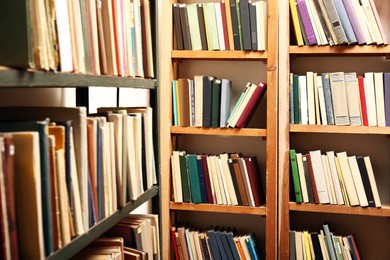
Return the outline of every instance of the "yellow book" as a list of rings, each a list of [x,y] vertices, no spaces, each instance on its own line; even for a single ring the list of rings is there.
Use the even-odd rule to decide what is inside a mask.
[[[294,30],[296,37],[298,47],[299,46],[303,46],[304,44],[301,29],[299,22],[297,9],[295,0],[289,0],[290,6],[291,15],[294,28]]]
[[[303,231],[304,241],[304,245],[306,257],[307,260],[311,260],[312,259],[311,254],[310,247],[309,236],[308,231]]]

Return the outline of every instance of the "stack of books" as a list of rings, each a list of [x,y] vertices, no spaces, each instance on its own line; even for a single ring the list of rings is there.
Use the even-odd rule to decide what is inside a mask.
[[[292,22],[298,46],[307,45],[326,45],[359,44],[359,45],[368,44],[387,45],[388,43],[377,9],[373,0],[289,0]]]
[[[369,156],[348,156],[346,152],[339,152],[329,151],[324,154],[319,150],[310,151],[306,154],[298,153],[292,148],[290,154],[291,179],[294,189],[294,196],[290,199],[300,203],[306,203],[327,204],[368,207],[381,207],[381,202],[370,158]]]
[[[223,229],[225,228],[210,228],[206,230],[200,230],[197,228],[189,228],[181,225],[171,227],[171,242],[174,254],[176,259],[251,259],[260,259],[259,252],[256,243],[254,234],[236,235],[231,228]]]
[[[31,258],[42,259],[66,245],[74,238],[87,232],[89,228],[114,213],[128,202],[136,199],[147,189],[157,183],[152,133],[152,111],[150,107],[138,108],[99,108],[99,116],[87,116],[85,107],[1,107],[0,112],[0,146],[6,149],[1,149],[0,158],[4,167],[0,167],[0,191],[3,209],[1,216],[5,225],[0,228],[8,242],[7,252],[23,252]]]
[[[232,82],[227,79],[219,79],[212,76],[196,75],[193,80],[186,78],[181,78],[172,81],[173,125],[178,126],[213,127],[235,127],[242,128],[247,126],[253,114],[266,92],[267,83],[263,82],[256,84],[248,82],[245,88],[242,92],[237,102],[231,111]]]
[[[306,75],[300,75],[290,74],[290,124],[330,125],[346,125],[369,126],[390,126],[390,73],[386,72],[367,72],[363,75],[359,76],[354,72],[337,72],[323,73],[307,72]]]
[[[189,4],[181,3],[173,3],[174,30],[175,40],[177,50],[225,50],[265,51],[267,44],[267,0],[252,1],[246,0],[221,0],[220,2],[212,3],[193,3]]]
[[[323,228],[319,232],[299,231],[289,230],[290,252],[290,256],[294,259],[360,259],[360,254],[358,250],[356,240],[353,235],[336,235],[332,232],[331,232],[328,224],[323,224]]]
[[[2,40],[0,44],[0,65],[12,67],[37,69],[100,75],[112,75],[153,78],[154,74],[152,32],[151,27],[151,13],[149,0],[120,1],[116,0],[110,1],[106,0],[98,1],[64,1],[60,0],[23,2],[16,4],[11,0],[6,0],[5,7],[1,9],[0,14],[2,26]]]
[[[186,154],[186,151],[174,151],[171,157],[173,188],[173,196],[175,202],[181,202],[204,203],[226,205],[240,205],[258,207],[265,203],[265,197],[260,175],[257,164],[256,157],[244,157],[236,153],[231,154],[207,155]]]

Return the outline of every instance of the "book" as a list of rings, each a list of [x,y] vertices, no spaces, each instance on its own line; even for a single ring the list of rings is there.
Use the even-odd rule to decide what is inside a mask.
[[[308,9],[305,1],[303,0],[297,0],[297,8],[302,21],[303,26],[303,30],[304,30],[307,37],[307,45],[315,45],[317,44],[317,40],[315,35],[314,32],[313,26],[310,20]]]
[[[385,122],[386,126],[390,126],[390,73],[384,73],[384,89],[385,115]]]
[[[378,11],[376,7],[375,2],[371,0],[369,0],[370,6],[374,15],[379,31],[383,41],[383,44],[387,45],[388,43],[387,36],[384,30],[384,28],[378,13]]]
[[[348,40],[339,15],[338,13],[334,2],[329,0],[324,0],[323,2],[329,16],[329,18],[336,36],[338,44],[347,44]]]
[[[348,113],[349,117],[350,125],[362,125],[361,115],[360,104],[361,104],[360,99],[359,88],[358,81],[356,73],[352,72],[350,73],[346,73],[344,74],[346,91],[348,104]]]
[[[315,79],[317,83],[318,93],[318,99],[320,114],[320,120],[316,123],[319,124],[324,125],[328,125],[327,116],[326,106],[325,99],[325,93],[321,76],[317,76],[317,78]]]
[[[179,9],[181,29],[182,33],[184,48],[186,50],[192,50],[192,44],[190,30],[190,25],[187,9],[187,4],[183,3],[181,4],[179,4]]]
[[[199,3],[197,5],[197,13],[199,28],[199,30],[201,41],[202,50],[207,50],[208,48],[207,44],[207,40],[205,24],[204,15],[203,4]]]
[[[307,84],[306,75],[299,75],[298,78],[298,84],[299,98],[299,102],[300,120],[300,124],[308,124],[308,101],[307,88]]]
[[[184,48],[183,38],[181,22],[180,15],[179,4],[177,3],[173,3],[172,6],[173,18],[174,30],[176,49],[179,50],[183,50]]]
[[[221,6],[221,10],[222,20],[224,31],[224,38],[226,50],[234,50],[234,43],[232,27],[231,20],[231,13],[230,4],[228,0],[226,4],[224,0],[221,0],[220,4]]]
[[[217,28],[219,46],[219,50],[226,50],[225,43],[225,34],[228,33],[224,31],[225,29],[223,25],[221,6],[221,3],[217,3],[219,2],[215,3],[214,3],[215,5],[214,9]]]
[[[211,127],[212,115],[212,105],[213,87],[213,83],[214,77],[208,76],[203,76],[203,82],[202,87],[203,85],[203,92],[202,90],[203,96],[202,98],[203,102],[203,106],[202,125],[204,127]]]
[[[342,0],[343,3],[350,22],[357,40],[358,44],[365,44],[366,42],[366,40],[362,31],[361,26],[358,20],[358,16],[353,6],[352,0]]]
[[[369,156],[363,156],[364,160],[370,184],[374,199],[376,208],[377,207],[381,207],[381,201],[377,186],[374,174],[373,169],[371,162],[371,160]]]
[[[221,79],[221,85],[220,114],[220,122],[219,127],[226,127],[226,124],[228,119],[230,115],[230,109],[232,93],[232,84],[230,80],[226,79]]]
[[[384,44],[384,40],[383,39],[376,19],[374,13],[372,6],[369,0],[361,0],[361,6],[362,6],[366,16],[371,35],[374,40],[373,41],[378,45]],[[374,7],[376,6],[374,5],[373,5]]]
[[[290,169],[294,186],[295,194],[295,201],[298,203],[302,203],[303,201],[303,199],[301,189],[301,185],[299,177],[298,166],[296,157],[296,153],[294,149],[290,149],[289,156],[290,154]]]
[[[265,196],[263,186],[262,184],[257,162],[256,157],[247,157],[249,158],[244,158],[244,159],[248,173],[248,175],[253,196],[254,200],[254,207],[258,207],[265,203]]]
[[[309,202],[308,191],[308,186],[306,182],[305,176],[305,172],[303,162],[303,157],[302,153],[296,153],[296,161],[298,169],[298,172],[300,184],[302,195],[302,201],[303,203],[307,203]]]
[[[191,202],[194,203],[201,203],[202,201],[200,187],[198,171],[196,159],[196,155],[192,154],[187,154],[186,157],[187,165],[187,169],[191,194]]]
[[[198,14],[197,4],[193,3],[195,4],[190,4],[186,5],[188,17],[189,27],[189,28],[192,50],[202,50],[202,46],[200,28]]]
[[[240,16],[241,27],[242,37],[242,49],[245,50],[251,50],[252,48],[251,32],[250,21],[250,16],[248,0],[239,0],[237,3],[239,4]]]
[[[258,50],[258,41],[257,30],[258,32],[257,25],[257,20],[260,20],[260,17],[259,19],[257,18],[256,5],[250,1],[248,1],[249,9],[250,20],[251,38],[251,49],[254,50]]]
[[[367,170],[364,160],[363,156],[356,156],[356,159],[363,185],[369,208],[370,207],[375,207],[375,203],[373,195]]]
[[[212,86],[212,92],[211,111],[211,127],[219,127],[220,123],[221,97],[221,87],[222,81],[219,79],[213,79]]]
[[[263,51],[267,50],[267,42],[268,36],[267,38],[268,32],[268,2],[264,0],[260,0],[262,1],[255,2],[256,7],[257,29],[257,40],[258,50]]]
[[[356,156],[348,156],[348,161],[352,176],[354,185],[358,196],[359,203],[361,207],[365,207],[368,206],[368,202],[365,190],[363,184],[361,173],[360,174],[360,169],[357,162]]]
[[[346,9],[343,3],[343,0],[333,0],[335,6],[339,16],[341,23],[346,35],[348,42],[349,45],[357,43],[357,41],[354,30],[353,30],[350,19],[348,16]]]
[[[215,4],[213,3],[204,3],[203,6],[205,23],[206,33],[207,38],[208,50],[219,50],[220,47],[219,42],[218,35],[218,31],[215,12]]]
[[[363,76],[358,76],[359,94],[361,106],[362,125],[364,126],[368,126],[368,119],[367,110],[366,97],[365,93],[364,80]]]
[[[338,152],[340,153],[336,153],[340,166],[343,178],[348,196],[349,203],[352,207],[353,206],[359,205],[359,201],[355,186],[350,168],[349,166],[347,153],[345,152]]]
[[[292,21],[293,26],[296,39],[298,47],[299,46],[303,46],[304,44],[301,29],[299,22],[298,17],[297,5],[295,0],[289,0],[290,10]]]
[[[333,105],[331,88],[330,83],[330,77],[329,73],[321,73],[322,83],[324,89],[324,93],[326,112],[327,122],[329,125],[333,125],[335,124],[334,115]]]
[[[365,73],[364,74],[364,91],[366,100],[367,112],[368,126],[376,126],[378,125],[377,118],[377,106],[375,93],[374,74],[373,72],[367,72]]]
[[[374,72],[374,76],[375,94],[377,121],[377,125],[380,126],[384,127],[386,125],[385,118],[385,113],[384,92],[384,77],[383,72]]]
[[[328,151],[327,150],[326,155],[328,159],[331,176],[333,183],[332,182],[335,192],[335,193],[337,204],[342,205],[344,204],[344,201],[341,187],[340,182],[338,175],[337,168],[335,160],[335,156],[334,151]]]
[[[335,125],[349,125],[350,123],[348,109],[348,105],[346,89],[345,84],[344,72],[333,72],[331,73],[330,74],[330,85],[332,94],[332,98],[334,113],[335,121]]]
[[[316,188],[316,192],[318,196],[318,202],[322,204],[325,204],[330,203],[330,197],[329,199],[330,194],[328,192],[327,184],[324,169],[323,162],[322,164],[321,151],[319,150],[315,150],[313,151],[309,151],[312,170],[313,171],[313,175]]]
[[[330,46],[337,44],[337,39],[332,26],[324,5],[323,0],[319,0],[317,1],[313,1],[314,5],[317,10],[319,18],[320,24],[320,25],[324,31],[325,37],[325,38]]]
[[[308,124],[312,124],[313,126],[316,122],[315,105],[315,94],[314,87],[315,89],[314,82],[314,73],[310,71],[309,71],[307,72],[306,73],[306,79],[307,99],[307,108],[308,120]]]
[[[232,28],[234,44],[234,50],[241,50],[240,38],[239,25],[237,10],[237,7],[236,0],[229,0],[230,4],[230,8],[231,18]]]

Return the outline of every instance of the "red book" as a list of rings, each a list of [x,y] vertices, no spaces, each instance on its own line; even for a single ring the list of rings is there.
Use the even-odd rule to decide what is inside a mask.
[[[176,240],[176,237],[175,232],[176,234],[176,229],[175,227],[171,227],[171,241],[173,242],[171,242],[175,256],[175,259],[180,259],[179,255],[178,248]]]
[[[248,158],[244,158],[244,159],[248,173],[250,184],[252,190],[252,194],[254,199],[255,206],[258,207],[266,203],[263,188],[261,181],[257,163],[256,158],[257,157],[250,157]]]
[[[310,179],[312,186],[314,201],[317,205],[319,202],[318,194],[317,190],[314,177],[314,174],[312,166],[311,158],[309,153],[307,153],[306,156],[308,164],[309,171],[310,177]]]
[[[225,2],[221,1],[220,4],[221,5],[222,21],[224,34],[225,48],[226,50],[230,50],[230,47],[228,33],[227,22],[226,13]]]
[[[267,85],[265,82],[260,82],[250,98],[248,102],[240,116],[235,126],[240,128],[245,127],[246,127],[249,122],[249,121],[263,97],[266,91]]]
[[[358,76],[359,94],[360,94],[361,108],[363,124],[363,126],[368,126],[368,121],[367,110],[365,94],[364,85],[364,80],[363,76]]]
[[[201,156],[202,160],[203,168],[204,172],[206,185],[207,195],[208,203],[212,204],[216,204],[216,203],[213,198],[211,189],[211,185],[209,173],[208,168],[207,159],[207,155],[203,155]]]

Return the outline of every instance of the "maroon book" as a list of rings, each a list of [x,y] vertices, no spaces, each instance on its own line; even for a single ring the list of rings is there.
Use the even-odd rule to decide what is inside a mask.
[[[258,207],[266,203],[265,199],[264,192],[262,184],[260,177],[260,173],[258,167],[256,157],[252,156],[254,157],[248,157],[244,158],[247,170],[253,197],[254,199],[255,206]]]
[[[260,82],[250,98],[248,102],[240,116],[235,126],[239,128],[246,127],[250,120],[258,105],[262,99],[266,91],[267,85],[265,82]]]
[[[307,153],[306,156],[308,164],[309,171],[311,184],[312,186],[314,201],[317,205],[319,202],[318,194],[315,182],[313,170],[312,165],[311,158],[309,153]]]
[[[211,189],[210,177],[209,174],[207,160],[207,155],[203,155],[201,156],[202,160],[203,167],[205,178],[207,194],[207,197],[208,203],[212,204],[216,204],[216,202],[214,201]]]

